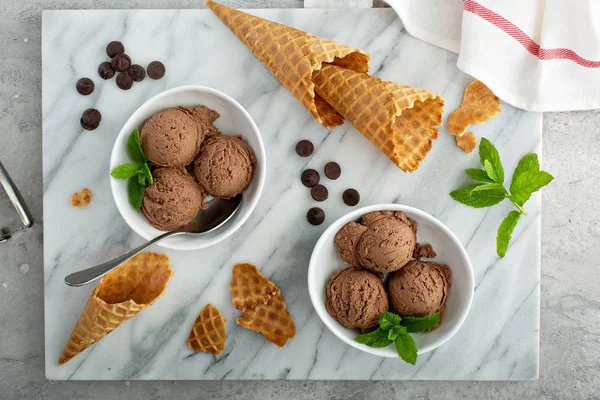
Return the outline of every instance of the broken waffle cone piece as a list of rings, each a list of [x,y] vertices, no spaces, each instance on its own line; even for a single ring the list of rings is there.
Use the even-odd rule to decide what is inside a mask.
[[[238,310],[243,311],[253,308],[261,304],[266,304],[269,298],[279,292],[279,289],[259,272],[254,265],[245,263],[235,265],[233,271],[233,278],[229,287],[232,297],[232,303]]]
[[[301,103],[319,122],[329,129],[343,124],[343,120],[340,114],[329,104],[315,94],[312,78],[313,72],[320,69],[323,63],[329,63],[359,72],[368,72],[370,56],[366,54],[361,50],[312,35],[300,30],[242,12],[208,0],[207,5],[221,20]]]
[[[57,365],[62,365],[93,344],[111,332],[120,325],[154,303],[164,292],[172,273],[168,257],[164,254],[160,255],[152,252],[138,254],[130,260],[104,276],[98,285],[93,291],[65,347]]]
[[[476,146],[478,140],[476,136],[471,132],[458,136],[455,137],[457,146],[464,150],[467,153],[471,153]]]
[[[442,123],[442,117],[444,100],[437,94],[424,90],[390,82],[358,72],[332,65],[324,65],[321,69],[313,73],[313,80],[317,93],[328,103],[332,105],[343,117],[349,121],[396,165],[405,172],[413,172],[419,168],[419,162],[425,160],[427,152],[431,150],[432,140],[437,138],[439,130],[435,127]]]
[[[226,340],[226,329],[225,325],[226,321],[216,307],[212,303],[208,303],[203,309],[195,321],[189,336],[187,344],[193,351],[198,352],[202,351],[211,353],[217,355],[223,353]]]
[[[293,320],[287,309],[285,302],[280,292],[270,297],[266,304],[260,304],[252,309],[245,311],[242,317],[237,319],[237,323],[243,327],[263,334],[268,341],[274,343],[280,348],[286,344],[287,340],[294,337],[296,332],[296,328]]]
[[[233,271],[233,278],[230,289],[234,306],[243,312],[243,316],[237,320],[238,324],[243,327],[263,334],[266,339],[279,347],[283,347],[287,341],[295,336],[296,329],[292,318],[288,311],[284,300],[279,289],[259,272],[253,264],[235,264]]]
[[[461,136],[465,134],[466,130],[470,125],[482,123],[487,121],[500,113],[500,102],[497,96],[486,86],[481,81],[477,80],[467,86],[465,90],[463,100],[461,106],[448,117],[448,129],[451,134],[457,136]]]

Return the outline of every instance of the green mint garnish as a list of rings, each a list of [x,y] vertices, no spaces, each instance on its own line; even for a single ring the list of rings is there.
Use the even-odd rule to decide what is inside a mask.
[[[521,215],[527,215],[524,209],[524,204],[528,201],[532,194],[548,184],[554,179],[552,175],[545,171],[540,170],[538,156],[534,153],[527,154],[521,159],[513,174],[509,192],[504,186],[504,171],[498,151],[488,139],[482,137],[479,149],[480,162],[484,169],[470,168],[464,171],[470,178],[479,183],[471,184],[457,190],[452,191],[450,195],[453,199],[465,205],[476,208],[490,207],[499,203],[505,199],[511,201],[517,210],[511,211],[500,225],[497,233],[496,244],[496,250],[499,257],[505,257],[512,234]]]
[[[137,128],[128,136],[127,149],[128,153],[136,164],[128,163],[120,165],[111,172],[111,176],[117,179],[129,179],[128,188],[129,200],[132,206],[139,212],[146,188],[149,184],[153,184],[154,180],[148,164],[148,159],[144,154],[140,144],[139,132]]]
[[[405,361],[413,365],[416,363],[418,353],[416,344],[409,332],[424,332],[435,327],[439,323],[440,317],[439,313],[432,314],[425,317],[401,317],[393,313],[385,311],[379,319],[379,327],[372,332],[360,335],[355,338],[356,342],[375,348],[387,347],[389,344],[394,343],[399,356]]]

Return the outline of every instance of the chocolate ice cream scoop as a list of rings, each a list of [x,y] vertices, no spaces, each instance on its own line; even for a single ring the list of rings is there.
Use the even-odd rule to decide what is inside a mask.
[[[360,238],[368,229],[366,226],[352,221],[343,226],[336,235],[334,239],[334,246],[338,249],[340,257],[342,260],[354,266],[360,266],[360,261],[356,252],[356,246]]]
[[[388,308],[388,298],[382,280],[371,272],[354,268],[347,268],[333,275],[326,287],[326,310],[336,320],[346,327],[367,330],[377,325],[379,318]]]
[[[448,266],[431,262],[415,261],[411,261],[402,268],[390,274],[388,278],[388,286],[389,298],[393,312],[401,316],[407,316],[424,317],[439,311],[442,317],[445,310],[446,301],[451,285],[451,272]]]
[[[240,136],[216,135],[209,138],[203,143],[199,154],[194,163],[194,174],[198,182],[208,194],[218,198],[231,198],[246,190],[252,178],[256,164],[256,158],[253,152]]]
[[[140,132],[140,141],[142,149],[144,153],[152,163],[160,166],[175,167],[182,167],[193,162],[200,148],[200,145],[204,139],[204,132],[200,130],[197,122],[185,109],[177,108],[168,108],[152,116],[143,126]]]
[[[363,218],[363,225],[367,225],[367,229],[361,236],[356,246],[357,256],[361,265],[375,272],[384,273],[397,270],[405,266],[412,256],[416,243],[416,225],[401,212],[396,212],[387,211],[366,214]]]
[[[194,218],[201,209],[206,207],[204,203],[205,195],[201,188],[187,172],[182,168],[160,168],[153,171],[154,183],[147,187],[142,203],[141,210],[151,224],[151,225],[160,230],[169,231],[176,229],[186,224]]]

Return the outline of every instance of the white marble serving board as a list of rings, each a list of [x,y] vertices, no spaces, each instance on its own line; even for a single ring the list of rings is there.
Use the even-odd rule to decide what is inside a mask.
[[[478,154],[464,155],[444,127],[419,171],[405,175],[349,124],[329,132],[323,128],[209,10],[149,10],[145,11],[46,11],[43,16],[43,128],[46,376],[50,379],[100,380],[165,379],[388,379],[485,380],[534,379],[538,377],[540,278],[540,196],[536,193],[527,205],[528,216],[518,224],[507,256],[500,261],[495,254],[495,232],[511,206],[507,201],[491,209],[471,209],[454,202],[447,194],[467,182],[463,169],[478,166]],[[175,273],[163,298],[61,368],[56,362],[93,287],[71,288],[63,284],[64,275],[106,260],[143,242],[126,225],[113,202],[109,184],[109,157],[115,137],[130,114],[150,97],[166,89],[185,84],[209,85],[238,100],[254,118],[264,138],[268,161],[267,181],[260,203],[245,225],[228,239],[210,249],[188,252],[166,250]],[[381,203],[401,203],[420,208],[443,221],[465,245],[473,265],[477,285],[471,310],[464,325],[451,340],[436,350],[419,357],[417,366],[365,354],[340,342],[320,321],[308,298],[307,268],[313,246],[330,223],[352,209],[341,203],[341,192],[348,187],[356,187],[362,195],[360,206]],[[445,117],[460,104],[464,88],[473,79],[456,69],[456,55],[410,37],[392,10],[274,10],[251,10],[255,14],[366,50],[372,56],[371,71],[375,76],[441,93],[446,100]],[[297,335],[280,351],[260,335],[235,325],[239,312],[232,306],[228,287],[235,262],[251,262],[280,287],[297,327]],[[524,153],[541,150],[541,114],[527,113],[502,103],[502,114],[472,130],[496,143],[509,174]],[[133,61],[145,65],[156,59],[165,62],[167,75],[159,82],[147,79],[125,92],[116,88],[115,80],[101,81],[95,70],[105,58],[104,47],[111,40],[122,40]],[[228,339],[224,353],[217,357],[204,353],[194,354],[185,344],[197,312],[208,302],[214,303],[226,317]],[[316,204],[298,178],[305,167],[321,170],[326,161],[340,162],[343,172],[337,182],[323,178],[331,196],[325,203]],[[79,116],[88,107],[99,108],[103,117],[99,129],[90,132],[80,129]],[[70,207],[69,195],[85,186],[91,189],[94,198],[87,210]],[[325,223],[317,228],[306,223],[306,210],[319,204],[327,214]],[[308,138],[317,146],[313,157],[304,159],[294,155],[295,142]],[[86,98],[76,93],[75,82],[86,75],[96,82],[95,92]]]

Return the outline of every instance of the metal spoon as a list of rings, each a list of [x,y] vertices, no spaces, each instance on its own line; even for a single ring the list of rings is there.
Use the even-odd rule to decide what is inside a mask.
[[[184,234],[200,234],[209,232],[219,227],[232,217],[238,209],[242,199],[242,193],[237,196],[228,200],[220,199],[214,199],[208,203],[208,209],[199,212],[195,219],[178,229],[165,233],[117,258],[99,265],[71,274],[65,277],[65,284],[76,287],[85,285],[103,276],[139,253],[159,242],[169,237]]]

